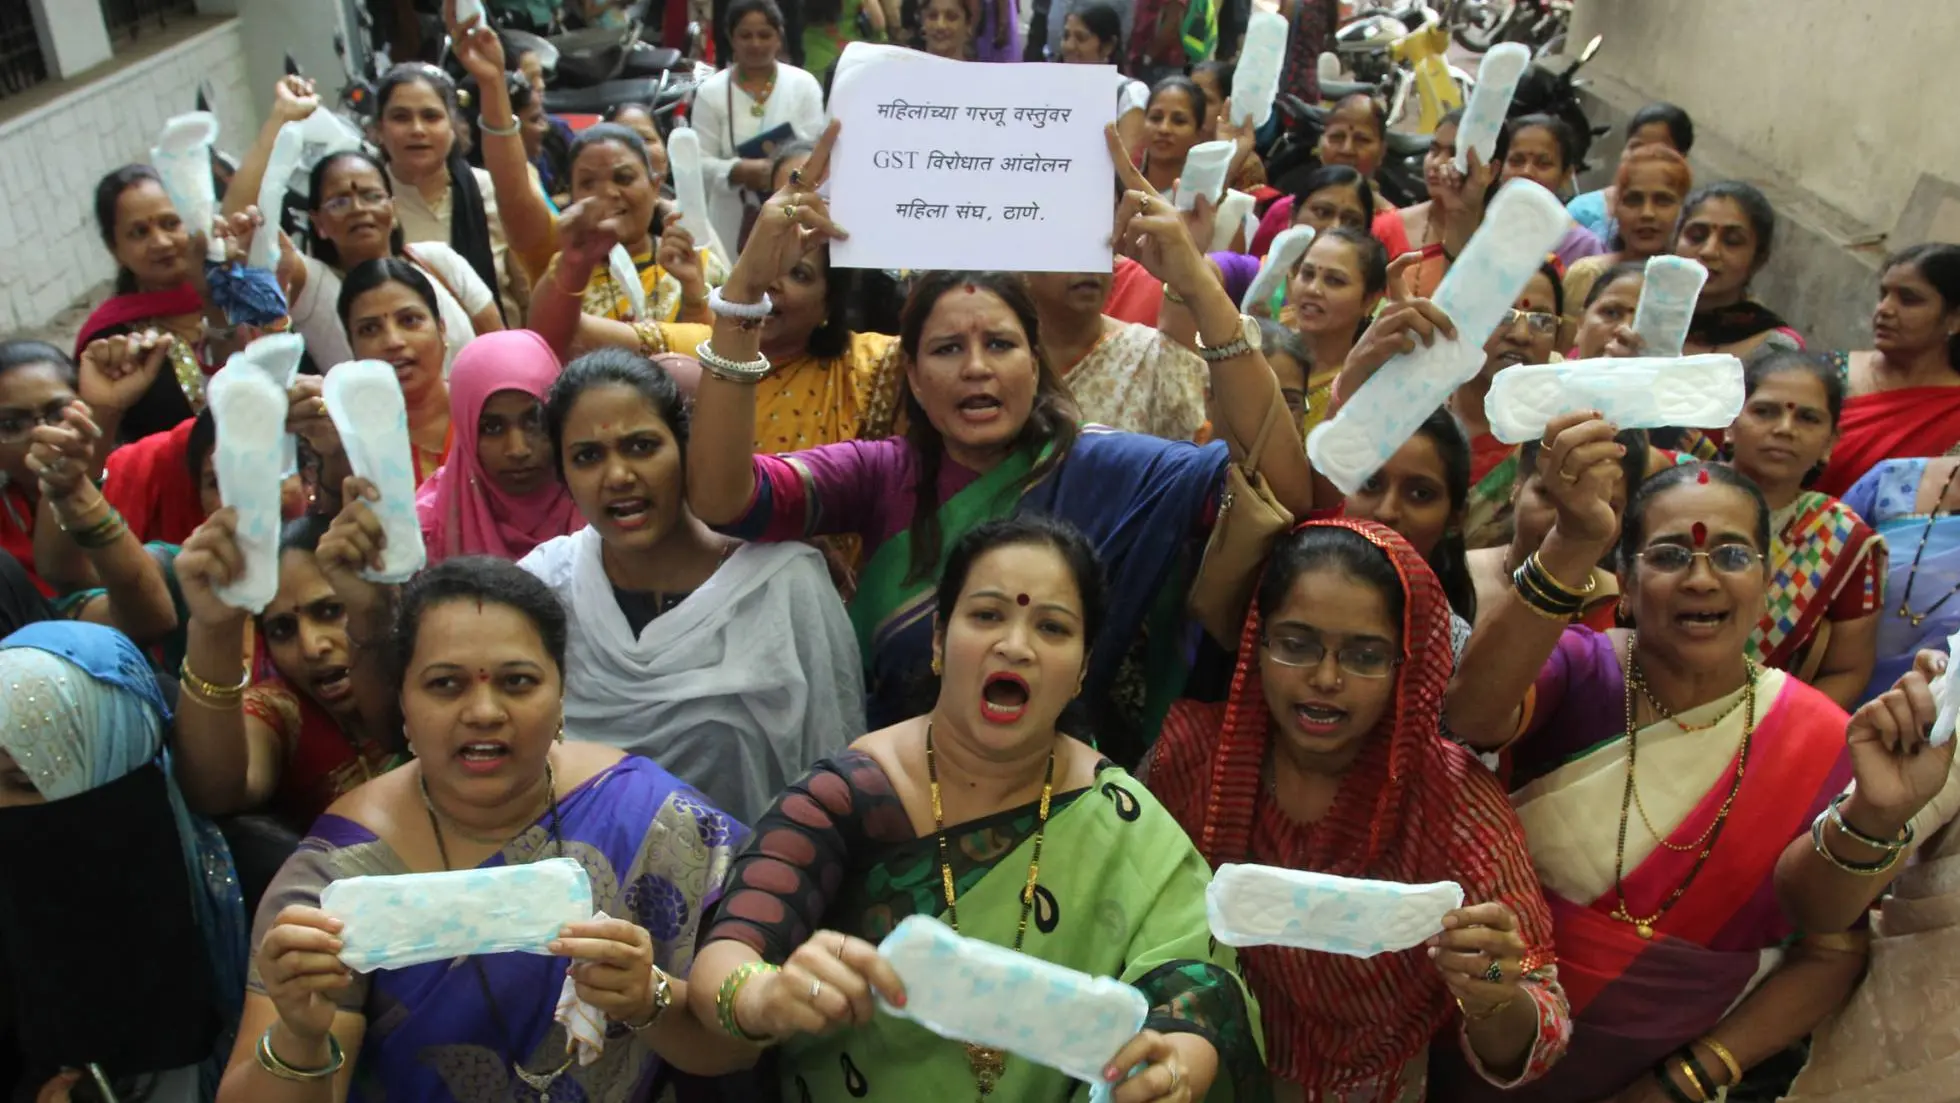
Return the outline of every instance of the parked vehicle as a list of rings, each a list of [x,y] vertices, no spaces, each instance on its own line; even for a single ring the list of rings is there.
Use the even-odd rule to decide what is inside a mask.
[[[1456,41],[1467,50],[1481,53],[1500,42],[1519,42],[1537,51],[1558,52],[1569,29],[1572,9],[1571,0],[1452,0],[1444,17]]]

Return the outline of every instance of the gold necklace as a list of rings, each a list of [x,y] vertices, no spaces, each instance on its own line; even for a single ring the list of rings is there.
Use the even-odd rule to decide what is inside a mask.
[[[1953,489],[1956,479],[1960,477],[1960,464],[1956,464],[1931,508],[1909,571],[1897,615],[1908,622],[1912,628],[1918,628],[1960,590],[1959,583],[1922,612],[1914,613],[1909,606],[1917,571],[1933,528],[1941,516],[1941,507]]]
[[[954,877],[951,869],[944,823],[940,784],[937,775],[932,722],[927,723],[925,747],[941,879],[949,923],[955,931],[959,930]],[[1021,910],[1013,950],[1021,951],[1035,898],[1042,845],[1050,809],[1056,753],[1052,746],[1047,763],[1027,879],[1021,895]],[[968,1042],[964,1048],[981,1097],[990,1095],[1004,1071],[1006,1056],[1003,1050]]]
[[[1629,685],[1625,697],[1625,725],[1628,744],[1627,782],[1624,788],[1615,859],[1615,888],[1617,903],[1609,917],[1631,924],[1642,939],[1654,938],[1654,925],[1687,891],[1707,861],[1739,791],[1757,718],[1754,669],[1750,663],[1744,697],[1747,709],[1743,734],[1730,790],[1710,827],[1693,847],[1672,847],[1648,824],[1649,831],[1667,847],[1683,852],[1700,847],[1700,853],[1685,878],[1650,916],[1640,917],[1631,914],[1624,892],[1623,880],[1626,837],[1630,813],[1636,793],[1637,731],[1634,721],[1633,686]],[[1628,641],[1627,664],[1631,679],[1638,669],[1634,656],[1637,634],[1631,634]]]
[[[768,78],[762,83],[759,91],[751,91],[747,83],[738,80],[744,91],[753,101],[749,109],[750,115],[755,118],[763,117],[768,99],[772,95],[777,76],[773,68]]]
[[[1703,725],[1691,726],[1684,723],[1659,702],[1645,682],[1644,673],[1629,652],[1629,684],[1636,688],[1655,713],[1684,732],[1692,734],[1711,730],[1720,724],[1746,703],[1752,703],[1753,688],[1755,672],[1753,662],[1745,657],[1745,691],[1736,702],[1711,721]],[[1632,776],[1631,764],[1629,771],[1635,808],[1648,832],[1665,848],[1683,853],[1691,853],[1702,847],[1720,821],[1719,817],[1690,844],[1678,844],[1668,841],[1665,833],[1657,829],[1645,809],[1637,778]],[[1630,735],[1630,764],[1634,747]],[[1721,815],[1728,813],[1726,803]],[[1629,710],[1631,706],[1631,697],[1629,693]],[[1629,717],[1629,730],[1633,722]]]

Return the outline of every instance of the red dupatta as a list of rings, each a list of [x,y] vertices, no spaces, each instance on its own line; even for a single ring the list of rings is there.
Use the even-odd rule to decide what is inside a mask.
[[[83,323],[74,346],[74,357],[79,362],[86,347],[90,342],[107,331],[132,327],[149,320],[202,313],[204,307],[203,300],[188,281],[177,287],[164,291],[119,294],[109,299],[94,310]]]
[[[1845,493],[1857,480],[1883,460],[1893,458],[1942,456],[1960,446],[1960,386],[1921,386],[1851,397],[1845,401],[1830,461],[1813,489],[1838,497]]]
[[[1502,901],[1517,914],[1529,971],[1553,961],[1553,927],[1515,815],[1498,780],[1466,751],[1439,737],[1442,697],[1452,670],[1449,605],[1434,574],[1406,541],[1379,524],[1343,518],[1308,522],[1358,532],[1388,556],[1404,586],[1403,663],[1398,669],[1393,698],[1327,815],[1315,825],[1297,825],[1263,795],[1261,784],[1271,721],[1257,662],[1263,632],[1257,607],[1248,612],[1229,698],[1223,706],[1178,702],[1168,716],[1147,775],[1153,792],[1185,828],[1209,864],[1255,861],[1340,875],[1415,883],[1449,879],[1463,883],[1469,902]],[[1365,959],[1256,946],[1239,953],[1247,981],[1261,1001],[1273,1073],[1305,1087],[1308,1099],[1394,1078],[1457,1013],[1446,987],[1422,948]]]

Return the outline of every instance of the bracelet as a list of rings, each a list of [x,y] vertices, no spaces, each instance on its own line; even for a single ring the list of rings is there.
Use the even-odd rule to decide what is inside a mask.
[[[1526,562],[1533,570],[1538,580],[1554,592],[1564,597],[1575,600],[1582,600],[1595,592],[1598,585],[1597,573],[1590,573],[1583,588],[1575,590],[1560,581],[1543,565],[1538,552],[1534,551],[1527,557]]]
[[[1915,830],[1909,821],[1899,837],[1892,839],[1881,839],[1867,834],[1849,824],[1842,816],[1841,807],[1851,794],[1847,792],[1840,794],[1832,800],[1827,810],[1830,819],[1842,834],[1869,848],[1891,853],[1911,845],[1915,838]]]
[[[344,1053],[336,1038],[330,1032],[327,1036],[330,1057],[327,1066],[316,1069],[300,1069],[287,1064],[278,1057],[271,1047],[271,1036],[276,1023],[262,1034],[256,1048],[258,1062],[265,1071],[278,1078],[298,1082],[312,1082],[329,1079],[338,1073],[344,1065]]]
[[[772,1040],[764,1036],[753,1035],[742,1029],[735,1015],[735,1003],[742,989],[751,978],[762,974],[779,972],[779,966],[758,960],[745,963],[738,967],[725,978],[717,992],[716,1001],[717,1017],[724,1032],[735,1039],[757,1044],[766,1044]]]
[[[1699,1060],[1691,1046],[1684,1046],[1676,1055],[1693,1084],[1706,1097],[1712,1097],[1713,1093],[1710,1089],[1718,1089],[1723,1087]]]
[[[632,328],[639,342],[639,355],[649,359],[669,351],[661,323],[649,321],[632,323]]]
[[[1860,862],[1842,858],[1830,850],[1824,840],[1824,825],[1829,819],[1828,810],[1816,816],[1811,828],[1811,839],[1813,848],[1820,857],[1843,872],[1862,877],[1878,876],[1889,872],[1901,859],[1906,851],[1903,847],[1888,850],[1886,857],[1874,862]]]
[[[252,684],[249,670],[237,686],[218,685],[201,678],[190,669],[187,656],[180,664],[179,673],[182,686],[206,703],[226,707],[236,704],[241,700],[244,692]]]
[[[1187,300],[1176,292],[1166,283],[1163,287],[1163,299],[1175,305],[1187,305]]]
[[[1650,1070],[1662,1090],[1674,1103],[1706,1103],[1706,1099],[1700,1100],[1695,1099],[1674,1082],[1667,1069],[1667,1058],[1664,1058]]]
[[[1544,590],[1532,575],[1531,564],[1528,560],[1512,574],[1513,589],[1522,603],[1533,612],[1547,619],[1570,622],[1582,611],[1582,602],[1553,595]]]
[[[710,340],[702,340],[695,350],[695,359],[714,376],[725,381],[741,384],[755,384],[766,378],[772,369],[770,361],[758,351],[755,360],[744,362],[733,361],[719,355],[714,351]]]
[[[651,968],[653,983],[653,1008],[644,1021],[638,1022],[619,1020],[626,1029],[636,1034],[652,1028],[662,1019],[672,1003],[672,991],[669,976],[655,965]]]
[[[1743,1078],[1743,1071],[1733,1053],[1724,1045],[1710,1034],[1699,1039],[1699,1043],[1709,1049],[1726,1068],[1730,1075],[1729,1086],[1739,1083]]]
[[[1677,1057],[1677,1066],[1689,1082],[1699,1100],[1704,1103],[1711,1098],[1710,1094],[1687,1059]]]
[[[712,287],[707,297],[707,304],[711,312],[720,317],[725,317],[752,324],[743,326],[744,330],[757,328],[773,314],[773,302],[765,290],[759,303],[733,303],[723,297],[720,287]]]
[[[521,134],[521,122],[513,115],[512,120],[507,127],[496,127],[491,125],[486,118],[478,117],[478,130],[484,135],[502,137],[515,137]]]
[[[1484,1021],[1501,1013],[1513,1003],[1516,997],[1506,997],[1506,999],[1481,1012],[1471,1012],[1459,996],[1456,1000],[1459,1011],[1466,1023]]]
[[[122,515],[112,505],[103,518],[79,530],[63,528],[77,546],[85,550],[94,550],[110,546],[119,541],[128,530],[126,522]]]

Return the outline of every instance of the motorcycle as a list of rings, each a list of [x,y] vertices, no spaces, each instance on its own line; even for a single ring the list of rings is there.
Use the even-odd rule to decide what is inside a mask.
[[[1562,45],[1569,28],[1572,11],[1572,0],[1452,0],[1444,18],[1457,43],[1467,50],[1480,53],[1501,42],[1518,42],[1537,50],[1555,53]]]
[[[1586,167],[1585,158],[1594,139],[1608,131],[1608,126],[1593,126],[1586,116],[1578,94],[1586,82],[1574,79],[1576,72],[1597,54],[1603,38],[1596,34],[1575,59],[1557,73],[1542,63],[1547,51],[1540,51],[1540,60],[1524,72],[1506,115],[1513,118],[1531,114],[1545,114],[1564,120],[1578,140],[1577,168],[1582,172]]]
[[[1375,8],[1362,12],[1335,30],[1333,52],[1344,70],[1353,74],[1354,80],[1371,85],[1379,83],[1392,73],[1395,64],[1389,52],[1394,44],[1424,26],[1426,5],[1414,2],[1397,9]]]
[[[647,10],[643,3],[624,28],[589,28],[546,37],[507,26],[496,26],[508,57],[523,52],[536,53],[547,80],[543,108],[554,115],[579,114],[601,115],[623,103],[647,104],[664,135],[683,114],[695,87],[713,73],[712,67],[688,59],[702,35],[698,24],[688,25],[686,41],[676,46],[657,45],[645,40],[647,29],[641,18]],[[453,72],[458,70],[444,37],[443,64]]]
[[[1307,176],[1321,166],[1316,151],[1331,108],[1307,103],[1296,96],[1284,93],[1274,102],[1284,121],[1284,130],[1267,157],[1270,186],[1283,193],[1296,194]],[[1382,196],[1397,207],[1409,206],[1429,198],[1423,175],[1423,160],[1433,142],[1433,134],[1391,130],[1387,132],[1383,158],[1374,176],[1375,186]],[[1378,92],[1380,87],[1366,84],[1357,90]],[[1323,94],[1329,93],[1328,82],[1323,83]]]
[[[1416,105],[1415,130],[1421,133],[1433,133],[1445,115],[1463,107],[1474,84],[1473,78],[1447,61],[1451,35],[1435,12],[1425,5],[1423,11],[1426,19],[1422,28],[1406,35],[1390,47],[1390,56],[1397,63],[1395,92],[1390,109],[1391,125],[1403,120],[1412,96]]]

